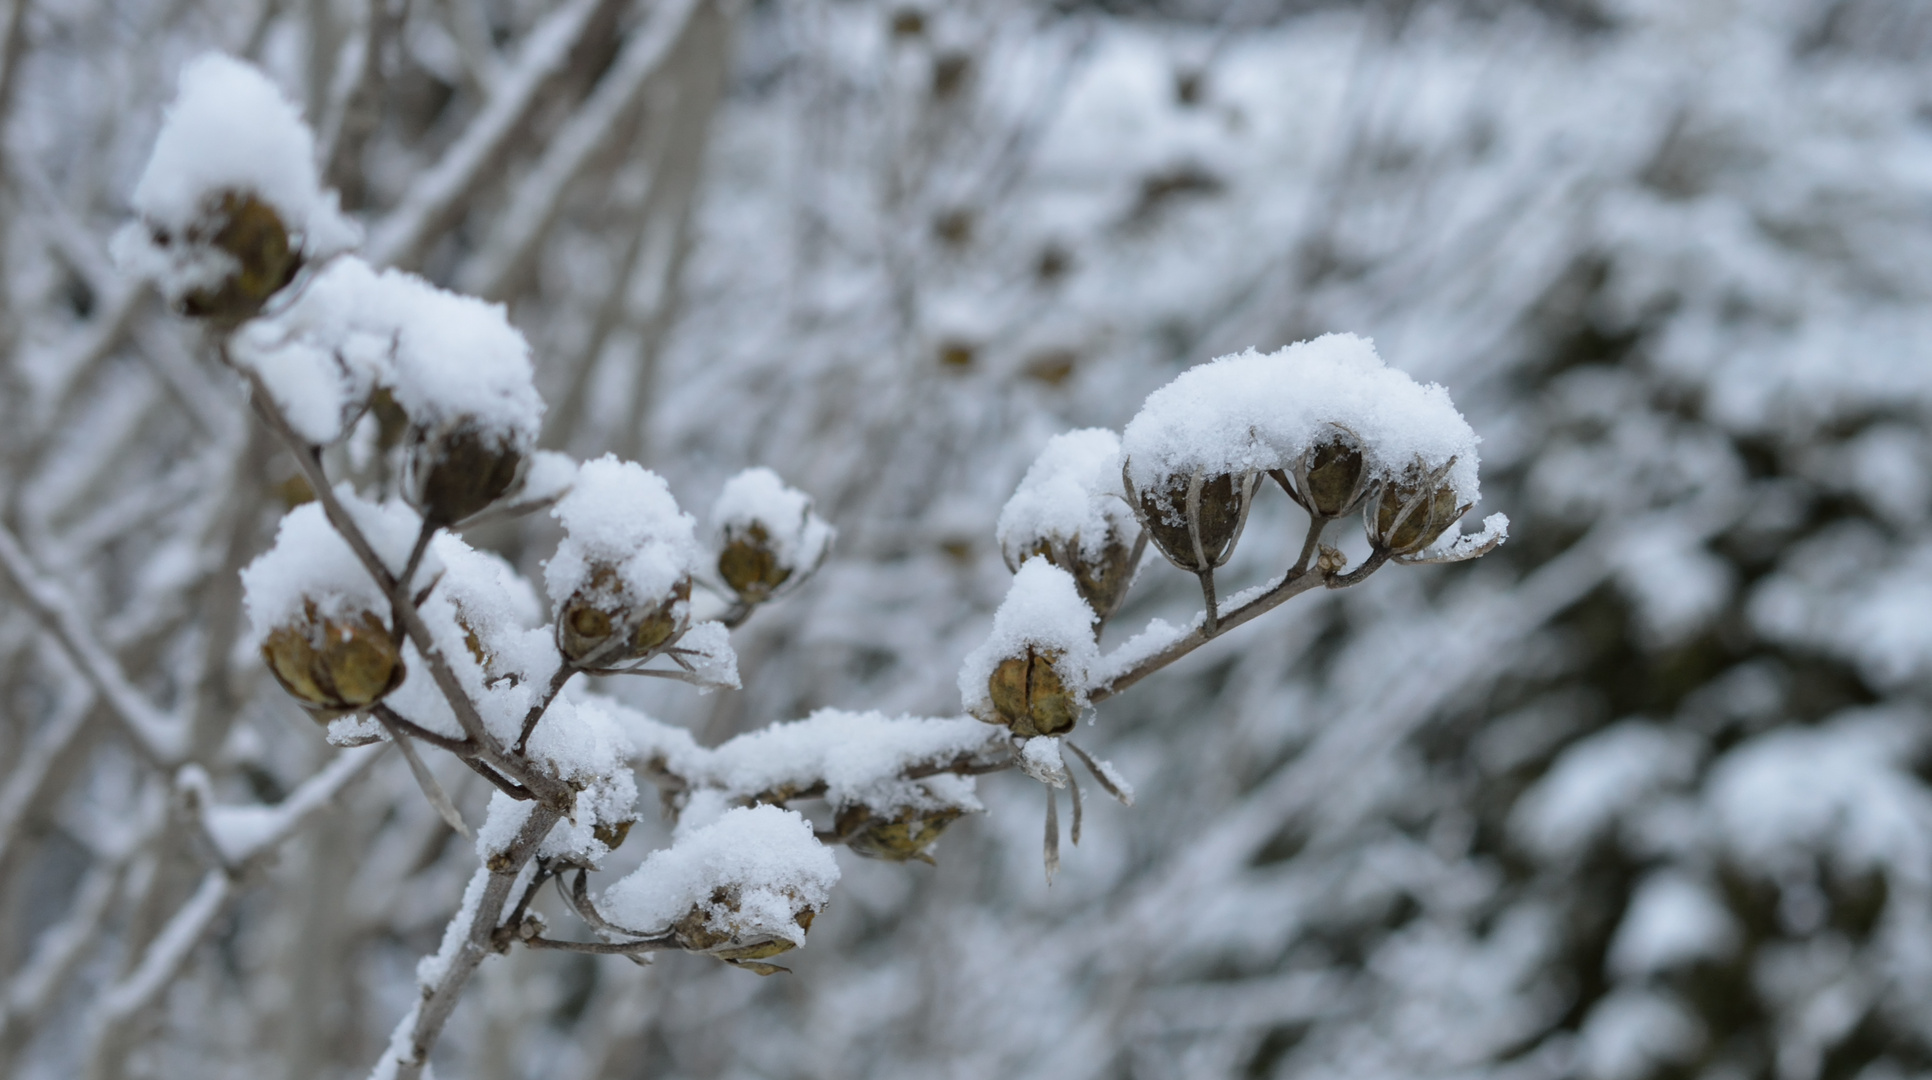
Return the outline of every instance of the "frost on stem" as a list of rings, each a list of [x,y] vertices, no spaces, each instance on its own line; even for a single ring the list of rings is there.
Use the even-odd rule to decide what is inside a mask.
[[[322,189],[316,164],[314,138],[298,111],[257,68],[224,55],[210,52],[191,61],[182,69],[176,98],[168,108],[155,147],[130,201],[141,222],[125,227],[115,240],[116,258],[133,273],[153,280],[170,301],[187,314],[232,324],[253,316],[308,263],[350,247],[360,239],[357,227],[341,214],[335,194]]]
[[[994,619],[993,630],[985,642],[965,658],[958,680],[966,712],[982,720],[1003,725],[1022,739],[1070,731],[1087,705],[1086,691],[1089,668],[1099,659],[1092,628],[1097,616],[1080,594],[1073,576],[1038,555],[1022,565]]]
[[[571,664],[584,669],[607,669],[644,660],[673,645],[688,625],[691,578],[698,565],[693,518],[679,510],[663,479],[637,465],[608,456],[583,464],[570,493],[552,510],[567,534],[544,569],[548,594],[557,611],[556,644]]]
[[[279,683],[322,720],[370,705],[402,684],[406,669],[399,643],[388,627],[389,600],[329,521],[318,503],[309,503],[290,511],[279,525],[275,545],[242,571],[245,604],[253,627],[254,640]],[[418,517],[404,506],[367,504],[345,485],[336,493],[392,572],[400,572],[421,526]]]
[[[640,937],[670,936],[681,949],[704,952],[764,975],[783,970],[763,961],[802,945],[816,914],[823,909],[840,874],[834,857],[815,839],[811,825],[796,813],[773,806],[730,809],[714,822],[680,835],[672,847],[652,853],[637,870],[606,889],[600,905],[605,918]]]
[[[1110,430],[1094,428],[1063,433],[1050,439],[1002,510],[997,524],[997,539],[1008,566],[1015,569],[1038,554],[1072,575],[1080,594],[1102,621],[1111,616],[1124,598],[1138,564],[1143,534],[1121,484],[1120,438]]]
[[[836,531],[813,511],[810,496],[785,484],[775,471],[757,466],[738,473],[723,485],[710,517],[719,538],[720,550],[717,565],[719,576],[744,605],[755,605],[769,600],[802,582],[824,561]]]

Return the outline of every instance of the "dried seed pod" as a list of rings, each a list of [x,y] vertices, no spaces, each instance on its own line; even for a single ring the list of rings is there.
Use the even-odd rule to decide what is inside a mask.
[[[762,522],[754,522],[741,528],[726,527],[725,543],[718,560],[719,573],[727,585],[745,602],[754,604],[766,601],[791,577],[792,568],[784,564]]]
[[[1395,556],[1407,556],[1426,549],[1470,509],[1470,504],[1457,505],[1457,491],[1443,480],[1454,463],[1453,457],[1447,464],[1432,472],[1425,469],[1419,462],[1409,468],[1401,480],[1385,483],[1373,506],[1364,515],[1369,540],[1375,548]]]
[[[609,823],[600,823],[593,827],[593,837],[608,849],[614,851],[623,844],[634,822],[632,819]]]
[[[556,625],[557,646],[569,662],[579,667],[600,668],[646,659],[674,643],[687,627],[691,583],[689,577],[681,578],[666,597],[653,604],[641,604],[628,597],[614,568],[607,565],[593,567],[588,584],[569,597],[559,614]]]
[[[1123,468],[1123,481],[1139,519],[1157,548],[1177,567],[1198,574],[1226,564],[1244,527],[1252,499],[1257,474],[1251,472],[1214,474],[1172,474],[1154,487],[1141,492],[1134,489],[1129,471]]]
[[[723,485],[712,511],[712,521],[721,541],[717,564],[719,575],[744,606],[764,603],[808,578],[826,558],[835,530],[814,512],[809,495],[786,484],[776,472],[761,466],[740,471]]]
[[[1369,488],[1370,477],[1364,455],[1352,438],[1341,436],[1317,445],[1302,454],[1290,471],[1293,483],[1277,474],[1285,491],[1310,514],[1320,518],[1332,519],[1344,516],[1357,507]]]
[[[178,238],[158,230],[151,236],[157,247],[166,248],[176,243],[222,255],[230,265],[215,282],[190,288],[180,299],[182,312],[189,316],[234,324],[258,314],[267,300],[292,280],[303,263],[299,249],[291,245],[288,229],[275,209],[253,193],[229,190],[209,197],[199,220]]]
[[[485,509],[515,487],[527,460],[526,448],[517,436],[488,430],[470,418],[461,417],[430,428],[414,427],[410,430],[404,487],[408,501],[422,513],[426,523],[436,526],[453,525]]]
[[[301,701],[322,720],[369,706],[399,686],[406,675],[399,644],[375,612],[364,609],[333,617],[322,615],[313,601],[305,602],[300,620],[272,629],[263,641],[262,654],[282,688]]]
[[[787,970],[761,961],[797,948],[796,942],[767,935],[746,935],[730,916],[741,910],[741,899],[737,887],[720,887],[713,890],[707,904],[694,905],[669,931],[680,947],[690,951],[706,953],[726,962],[765,975]],[[809,931],[818,910],[811,906],[801,904],[792,919],[802,930]],[[796,895],[788,891],[786,895],[797,901]]]
[[[850,850],[863,857],[899,862],[914,860],[933,863],[929,850],[948,826],[963,815],[963,811],[955,808],[928,810],[908,806],[891,815],[879,816],[863,804],[854,804],[839,811],[834,827]]]
[[[1024,655],[1005,658],[995,667],[988,683],[989,698],[999,720],[1016,735],[1024,738],[1065,733],[1073,728],[1081,711],[1080,700],[1055,668],[1062,654],[1053,650],[1039,650],[1029,647]]]
[[[1130,544],[1116,530],[1110,529],[1098,552],[1088,552],[1077,535],[1062,543],[1043,538],[1012,564],[1016,565],[1037,554],[1072,575],[1079,594],[1103,621],[1118,610],[1132,582],[1144,544],[1143,533]]]

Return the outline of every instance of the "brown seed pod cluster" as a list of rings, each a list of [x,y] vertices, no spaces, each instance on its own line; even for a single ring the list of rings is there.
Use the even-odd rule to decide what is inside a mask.
[[[1145,542],[1145,532],[1139,533],[1130,543],[1116,530],[1110,529],[1097,554],[1088,552],[1077,534],[1069,540],[1040,539],[1016,561],[1009,565],[1012,570],[1032,556],[1040,556],[1072,575],[1078,592],[1102,621],[1111,617],[1123,601],[1132,582]]]
[[[736,599],[739,611],[727,623],[748,613],[750,609],[795,588],[814,573],[827,556],[835,531],[814,512],[810,496],[786,484],[775,471],[757,466],[734,475],[723,485],[712,511],[712,523],[718,537],[717,573],[720,580]]]
[[[398,642],[374,611],[358,610],[338,616],[323,616],[314,602],[309,601],[298,621],[271,629],[260,648],[269,668],[282,687],[322,721],[371,705],[400,685],[406,672]]]

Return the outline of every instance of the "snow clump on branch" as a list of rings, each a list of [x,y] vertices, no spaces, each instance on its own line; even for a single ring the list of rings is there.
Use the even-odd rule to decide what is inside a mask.
[[[390,600],[327,518],[320,503],[311,502],[291,510],[279,524],[275,545],[242,571],[244,601],[253,629],[253,638],[280,684],[321,719],[371,704],[402,683],[406,664],[385,620]],[[365,503],[345,483],[335,493],[392,575],[401,573],[420,529],[420,519],[404,505]],[[434,575],[441,568],[432,554],[423,569]]]
[[[1037,554],[1072,574],[1081,595],[1102,619],[1111,615],[1123,600],[1138,563],[1140,529],[1122,486],[1119,437],[1109,429],[1091,428],[1062,433],[1049,440],[1001,511],[995,535],[1008,566],[1016,568]]]
[[[211,52],[189,62],[181,71],[177,96],[167,110],[151,156],[130,200],[142,222],[128,226],[115,239],[115,257],[130,271],[154,280],[171,301],[192,315],[239,321],[253,315],[307,263],[348,248],[359,242],[359,228],[341,213],[336,195],[322,187],[316,163],[314,137],[297,110],[262,72],[245,62]]]
[[[809,576],[825,559],[836,531],[813,511],[811,497],[789,486],[770,468],[753,467],[732,476],[722,488],[712,510],[712,523],[722,543],[717,567],[722,580],[744,603],[762,603]]]
[[[795,812],[772,806],[731,809],[714,822],[681,835],[671,848],[654,852],[636,870],[606,889],[600,905],[605,919],[642,936],[670,935],[684,949],[705,952],[764,974],[778,969],[760,961],[802,945],[815,915],[825,906],[840,875],[834,855],[816,840],[811,825]]]
[[[1004,724],[1017,736],[1058,735],[1070,731],[1087,705],[1088,670],[1099,660],[1094,634],[1095,612],[1081,596],[1073,576],[1038,555],[1022,565],[994,619],[991,635],[963,661],[958,683],[966,712],[988,723]]]
[[[578,668],[608,669],[622,663],[644,660],[673,645],[689,623],[689,594],[698,558],[694,518],[680,510],[662,478],[638,465],[609,455],[582,464],[572,489],[551,511],[567,534],[545,566],[547,592],[557,611],[557,644],[567,659]]]
[[[359,258],[338,258],[303,287],[286,309],[247,325],[236,335],[230,357],[243,369],[256,374],[301,436],[320,446],[340,439],[381,388],[408,419],[405,493],[435,524],[453,524],[478,512],[512,489],[520,480],[540,429],[545,406],[535,388],[530,348],[501,306],[443,290],[412,274],[395,270],[377,271]]]

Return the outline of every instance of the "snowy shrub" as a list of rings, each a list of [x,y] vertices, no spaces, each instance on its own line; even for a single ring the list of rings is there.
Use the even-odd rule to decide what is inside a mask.
[[[702,953],[765,975],[785,970],[768,961],[801,945],[840,875],[827,843],[885,861],[927,860],[946,825],[980,809],[972,777],[1015,767],[1047,787],[1048,878],[1059,865],[1058,789],[1072,792],[1074,842],[1082,833],[1081,793],[1060,744],[1099,701],[1301,592],[1352,586],[1389,561],[1461,561],[1492,549],[1503,535],[1499,517],[1482,536],[1438,542],[1477,499],[1475,437],[1443,392],[1385,366],[1366,340],[1335,334],[1264,356],[1251,351],[1194,368],[1151,396],[1122,436],[1092,428],[1051,441],[1000,516],[998,538],[1016,572],[987,640],[965,658],[958,680],[964,712],[987,723],[822,712],[702,751],[572,677],[638,674],[713,687],[739,682],[728,631],[806,581],[825,561],[834,532],[802,494],[762,467],[733,476],[717,495],[709,553],[661,476],[608,453],[525,490],[544,413],[529,346],[501,308],[337,251],[336,196],[302,168],[316,139],[263,74],[218,55],[191,62],[133,201],[153,244],[127,241],[123,259],[207,325],[210,348],[244,378],[262,420],[296,462],[313,498],[285,514],[272,549],[242,571],[243,598],[269,671],[344,749],[393,743],[439,816],[475,841],[478,864],[438,951],[418,966],[419,1001],[401,1018],[375,1076],[421,1076],[467,982],[487,956],[515,948],[632,956],[668,949]],[[1109,663],[1097,638],[1134,581],[1145,539],[1199,580],[1207,607],[1191,624]],[[1266,586],[1221,599],[1214,587],[1268,478],[1310,512],[1300,555]],[[512,568],[457,539],[469,522],[547,508],[563,534],[542,570],[554,627],[531,626],[533,590]],[[595,894],[588,887],[635,822],[633,758],[681,822],[673,842]],[[360,487],[328,464],[327,448],[393,421],[393,475]],[[499,790],[472,829],[420,749],[445,751]],[[1360,509],[1372,552],[1358,570],[1321,540],[1328,525]],[[530,905],[552,880],[581,925],[556,931]],[[1112,766],[1069,744],[1101,786],[1126,803],[1132,791]],[[790,805],[824,802],[833,827],[819,831]],[[717,622],[693,616],[705,588],[726,608]]]

